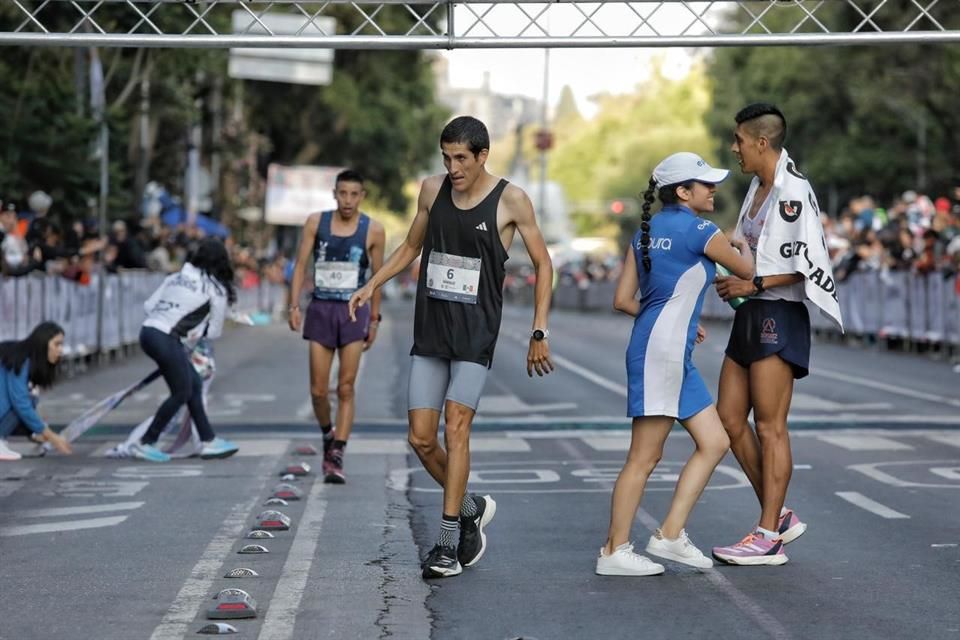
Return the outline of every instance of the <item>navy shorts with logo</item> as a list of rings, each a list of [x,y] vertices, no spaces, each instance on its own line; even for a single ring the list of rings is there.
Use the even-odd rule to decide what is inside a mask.
[[[776,354],[792,367],[795,380],[809,375],[809,360],[811,341],[811,328],[808,310],[802,302],[778,300],[750,299],[737,309],[730,337],[725,354],[742,367],[747,368],[754,362]]]

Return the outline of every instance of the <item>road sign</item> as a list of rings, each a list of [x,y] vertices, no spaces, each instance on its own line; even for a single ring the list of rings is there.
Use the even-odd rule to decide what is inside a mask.
[[[233,78],[308,85],[329,85],[332,79],[333,50],[322,48],[230,48],[228,74]],[[255,17],[249,10],[237,11],[232,14],[233,33],[251,35],[311,35],[320,36],[336,34],[336,19],[329,17],[317,17],[312,20],[305,15],[278,13],[262,13]]]

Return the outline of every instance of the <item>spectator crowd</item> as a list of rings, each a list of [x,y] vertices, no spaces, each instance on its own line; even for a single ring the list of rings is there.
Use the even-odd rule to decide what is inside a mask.
[[[909,271],[923,275],[937,272],[948,278],[960,269],[960,186],[948,197],[931,198],[913,191],[905,192],[886,207],[880,206],[870,195],[852,199],[836,219],[824,216],[825,234],[837,279],[842,282],[855,272],[886,270]]]
[[[112,221],[107,234],[101,234],[97,219],[69,220],[57,214],[53,197],[42,191],[36,191],[27,198],[26,207],[19,210],[14,203],[0,201],[0,277],[18,277],[33,273],[58,275],[83,285],[90,283],[92,275],[102,267],[112,273],[120,270],[137,269],[168,273],[180,270],[191,250],[208,234],[199,226],[183,224],[169,226],[159,215]],[[226,236],[225,243],[230,252],[241,289],[257,287],[262,276],[273,282],[282,282],[286,260],[281,254],[268,260]]]

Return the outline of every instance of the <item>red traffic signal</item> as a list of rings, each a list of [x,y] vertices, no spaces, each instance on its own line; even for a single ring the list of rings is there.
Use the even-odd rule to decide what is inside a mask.
[[[625,210],[625,203],[621,200],[613,200],[610,204],[610,210],[613,214],[617,215],[621,215]]]

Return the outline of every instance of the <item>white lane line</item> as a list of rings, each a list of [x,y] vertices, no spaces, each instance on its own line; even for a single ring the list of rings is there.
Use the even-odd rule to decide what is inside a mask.
[[[898,385],[889,384],[870,379],[858,377],[849,373],[819,368],[810,370],[813,375],[887,392],[902,396],[943,404],[955,407],[960,407],[960,399],[947,397],[915,390]]]
[[[710,582],[718,588],[745,614],[773,640],[790,640],[791,636],[778,620],[764,610],[760,604],[741,591],[719,572],[715,568],[699,570]],[[559,443],[567,452],[571,458],[576,459],[591,469],[595,469],[593,463],[588,459],[568,440],[564,440]],[[636,517],[651,533],[660,527],[660,523],[640,506]],[[612,489],[614,483],[607,481],[606,486]]]
[[[623,397],[627,397],[627,388],[623,385],[608,379],[596,373],[591,370],[581,366],[566,358],[555,353],[551,353],[551,360],[556,364],[597,385]],[[528,341],[528,338],[524,338],[512,331],[503,331],[503,335],[507,335],[515,341],[525,345]]]
[[[296,533],[276,587],[269,603],[258,640],[289,640],[293,638],[297,614],[315,556],[327,504],[324,495],[326,485],[317,479],[312,486],[300,523],[296,527]]]
[[[261,498],[261,494],[270,476],[270,468],[274,462],[274,458],[264,458],[251,475],[263,478],[251,491],[252,497],[234,505],[218,531],[206,548],[160,623],[151,635],[150,640],[181,640],[188,632],[188,625],[194,621],[200,607],[206,605],[207,593],[215,580],[220,578],[219,570],[234,544],[243,531],[249,514],[258,504]]]
[[[943,444],[956,447],[960,447],[960,433],[946,433],[930,435],[926,436],[931,440]]]
[[[869,498],[858,492],[835,492],[835,495],[865,510],[887,519],[909,519],[911,516],[896,511]]]
[[[900,442],[879,436],[857,435],[821,435],[816,439],[851,451],[876,451],[899,450],[913,450],[915,447]]]
[[[52,517],[99,513],[115,511],[132,510],[136,509],[145,504],[142,500],[138,502],[128,502],[57,508],[47,508],[23,510],[14,513],[14,517]]]
[[[125,515],[69,521],[46,523],[41,524],[0,527],[0,537],[4,537],[80,530],[113,526],[121,523],[129,517]]]

